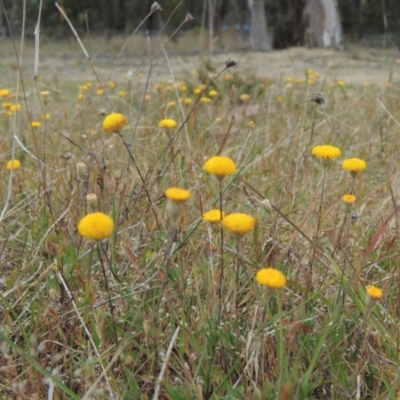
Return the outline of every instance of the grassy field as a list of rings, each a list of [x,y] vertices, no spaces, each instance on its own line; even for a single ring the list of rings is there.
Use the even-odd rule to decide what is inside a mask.
[[[347,53],[299,48],[269,54],[217,53],[212,59],[183,53],[172,44],[163,48],[155,41],[149,55],[145,39],[138,39],[117,59],[123,40],[91,42],[92,61],[87,61],[76,42],[55,43],[44,41],[39,59],[38,78],[34,79],[34,45],[17,43],[2,41],[0,130],[1,134],[0,207],[0,399],[7,399],[375,399],[397,399],[400,394],[399,334],[400,300],[399,244],[400,64],[397,52],[350,48]],[[206,222],[202,215],[212,209],[248,214],[253,222],[237,230],[226,222]],[[204,170],[204,163],[217,154],[229,157],[236,164],[222,180]],[[88,231],[76,228],[83,216],[97,212],[110,216],[115,226],[109,230],[103,214]],[[341,157],[319,158],[311,153],[317,145],[333,145],[341,150]],[[263,286],[255,275],[266,266],[281,271],[288,281],[271,280],[267,269]],[[128,121],[116,130],[103,122],[109,113],[122,113]],[[366,161],[366,169],[351,173],[341,162],[353,157]],[[189,190],[182,198],[164,194],[171,186]],[[238,66],[226,67],[228,56],[238,62]],[[15,170],[6,164],[13,159],[21,163]]]

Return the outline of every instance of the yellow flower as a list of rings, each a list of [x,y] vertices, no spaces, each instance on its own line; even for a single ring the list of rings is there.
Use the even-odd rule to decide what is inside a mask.
[[[32,127],[35,128],[39,128],[41,127],[41,123],[37,121],[32,121],[31,124]]]
[[[221,211],[218,209],[213,209],[203,214],[202,219],[207,222],[214,223],[216,223],[220,221],[225,217],[225,214],[222,210],[222,219],[221,216]]]
[[[172,129],[177,127],[177,122],[173,119],[164,119],[159,122],[159,127],[161,128],[168,129],[166,130]]]
[[[21,109],[21,105],[19,104],[12,104],[9,108],[10,111],[15,112]]]
[[[111,81],[107,82],[107,85],[111,88],[115,88],[116,87],[116,83]]]
[[[371,285],[366,288],[366,291],[369,297],[375,300],[381,299],[383,296],[383,290],[373,285]]]
[[[191,196],[191,195],[190,191],[181,188],[175,187],[170,187],[172,188],[168,188],[165,192],[165,196],[170,200],[176,202],[184,202],[188,200]]]
[[[10,93],[11,92],[7,89],[1,89],[0,92],[0,97],[7,97]]]
[[[13,104],[9,102],[4,102],[3,104],[2,102],[2,107],[6,109],[9,109]]]
[[[40,93],[42,97],[49,97],[50,93],[49,91],[41,91]]]
[[[203,167],[205,171],[211,174],[217,175],[218,178],[221,179],[225,176],[234,174],[236,171],[236,166],[233,160],[228,157],[224,156],[214,156],[207,160]]]
[[[187,98],[188,97],[184,98],[181,98],[182,103],[186,105],[189,105],[193,103],[191,102],[193,102],[191,98]]]
[[[286,277],[282,272],[272,267],[263,268],[258,271],[256,275],[256,280],[258,284],[274,289],[279,289],[285,287],[287,282]]]
[[[201,97],[200,101],[203,103],[211,103],[212,101],[212,99],[208,97],[202,96],[204,97]]]
[[[345,82],[342,80],[340,80],[337,82],[338,86],[344,87],[345,86]]]
[[[86,85],[82,85],[81,88],[82,91],[87,91],[88,90],[88,86]]]
[[[164,193],[167,198],[166,209],[169,215],[171,224],[176,227],[178,224],[179,218],[184,209],[183,205],[191,196],[190,191],[180,188],[176,187],[172,187],[167,189]]]
[[[224,80],[230,82],[228,81],[233,81],[234,79],[234,75],[233,75],[229,73],[224,76]]]
[[[239,97],[241,101],[246,102],[248,102],[250,99],[250,95],[248,94],[241,94],[243,95],[239,95],[241,96]]]
[[[118,113],[112,113],[107,116],[106,117],[103,122],[103,130],[107,133],[112,133],[121,131],[122,129],[128,122],[127,118],[122,114]]]
[[[42,119],[49,120],[51,119],[51,115],[47,113],[46,114],[42,114]]]
[[[98,88],[96,92],[98,96],[99,95],[100,96],[104,94],[104,90],[102,88]]]
[[[337,158],[341,155],[341,151],[339,148],[329,145],[322,145],[318,146],[315,146],[312,150],[312,154],[319,158],[329,159],[333,158]]]
[[[156,83],[154,86],[155,89],[160,92],[164,90],[165,86],[163,83]]]
[[[153,97],[149,94],[147,94],[144,96],[144,100],[146,101],[150,101],[152,98]]]
[[[185,83],[182,83],[178,84],[178,90],[184,92],[188,91],[187,90],[187,87]]]
[[[167,103],[167,108],[172,108],[176,106],[176,102],[174,101],[170,101],[168,102]]]
[[[226,228],[233,233],[240,234],[244,234],[252,230],[256,225],[256,219],[246,214],[242,213],[233,213],[224,217],[222,221],[222,225]]]
[[[78,100],[80,100],[84,99],[84,94],[83,93],[79,93],[77,97]]]
[[[121,91],[120,90],[118,94],[119,96],[120,97],[126,97],[126,91],[122,90]]]
[[[343,196],[343,201],[347,204],[351,204],[355,202],[356,200],[356,196],[355,196],[351,194],[347,194]]]
[[[198,87],[194,89],[193,92],[196,96],[197,95],[201,94],[203,90],[199,87]]]
[[[351,159],[347,159],[343,161],[342,166],[343,169],[351,172],[352,173],[356,173],[365,169],[367,165],[365,161],[357,158],[353,158]]]
[[[247,125],[252,128],[256,127],[255,126],[255,125],[254,121],[249,121]]]
[[[288,82],[292,82],[293,78],[291,76],[287,76],[289,77],[286,77],[285,81]]]
[[[114,224],[113,219],[109,216],[103,213],[98,212],[88,214],[81,219],[78,224],[78,230],[80,234],[84,237],[89,239],[100,240],[104,239],[109,236],[112,232],[114,228]]]
[[[20,168],[21,166],[21,162],[19,160],[15,159],[7,162],[6,166],[7,170],[16,170]]]
[[[218,91],[214,90],[211,90],[209,93],[209,97],[213,98],[214,97],[218,96]]]

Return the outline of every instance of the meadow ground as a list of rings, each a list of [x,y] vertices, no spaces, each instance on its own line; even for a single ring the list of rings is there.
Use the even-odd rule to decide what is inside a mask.
[[[124,41],[97,39],[85,44],[92,56],[90,64],[75,41],[42,41],[37,81],[33,80],[34,54],[33,43],[15,44],[21,59],[21,75],[11,41],[0,41],[2,106],[0,114],[2,168],[0,172],[0,398],[5,399],[337,399],[397,399],[400,394],[399,336],[400,298],[399,246],[400,55],[396,52],[350,47],[346,53],[298,48],[273,53],[223,52],[210,59],[181,51],[180,45],[153,43],[151,68],[145,39],[137,37],[116,60]],[[239,65],[226,68],[226,59],[236,60]],[[220,222],[221,209],[226,217]]]

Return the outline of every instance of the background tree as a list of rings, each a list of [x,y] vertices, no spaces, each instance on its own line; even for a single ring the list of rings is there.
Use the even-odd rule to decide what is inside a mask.
[[[267,23],[264,6],[264,0],[248,0],[248,3],[251,15],[251,35],[250,39],[251,45],[252,50],[263,51],[267,51],[271,50],[270,45],[267,29]]]
[[[305,0],[280,0],[276,2],[276,15],[274,28],[273,47],[276,49],[280,49],[303,44],[305,27],[303,12],[304,14]]]
[[[309,25],[310,35],[314,42],[319,47],[334,47],[341,50],[343,49],[343,38],[341,22],[337,1],[335,0],[308,0],[305,12],[309,21]]]

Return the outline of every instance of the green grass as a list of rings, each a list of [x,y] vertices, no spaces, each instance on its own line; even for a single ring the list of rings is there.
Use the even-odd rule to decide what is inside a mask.
[[[168,59],[179,71],[173,79],[184,82],[188,91],[177,94],[164,55],[154,61],[164,66],[162,74],[151,72],[144,57],[132,71],[143,69],[143,75],[116,74],[114,88],[106,82],[113,67],[109,60],[96,60],[96,77],[89,64],[79,60],[78,80],[71,70],[43,75],[36,84],[24,73],[22,82],[11,76],[1,85],[12,93],[2,101],[14,103],[17,95],[21,110],[9,113],[3,107],[0,119],[3,166],[12,156],[14,134],[15,156],[23,166],[12,174],[4,167],[0,172],[1,238],[0,307],[0,398],[45,398],[54,391],[53,398],[152,399],[162,370],[159,399],[356,399],[396,399],[399,388],[398,320],[400,303],[398,262],[398,167],[400,116],[398,67],[392,59],[392,84],[363,86],[337,70],[315,68],[321,75],[307,85],[304,70],[277,73],[266,80],[247,67],[230,69],[214,79],[226,66],[218,61],[182,68],[179,56]],[[239,256],[234,235],[224,230],[224,277],[219,288],[221,269],[220,227],[201,221],[201,214],[219,205],[218,180],[202,171],[204,162],[219,151],[236,161],[237,173],[222,180],[224,212],[244,212],[258,219],[256,234],[248,233],[241,238]],[[103,242],[102,258],[110,286],[108,291],[96,249],[91,254],[91,242],[78,234],[77,224],[85,214],[98,210],[114,217],[115,232]],[[175,231],[171,227],[163,191],[173,185],[192,191]],[[255,273],[264,266],[273,266],[286,274],[288,281],[284,289],[270,293],[256,284]],[[119,135],[102,132],[103,116],[113,111],[122,112],[130,122],[121,132],[137,164],[137,169]],[[340,160],[330,160],[327,168],[311,155],[311,149],[318,144],[333,144],[343,151]],[[368,167],[354,178],[340,167],[342,159],[354,157],[365,159]],[[203,83],[219,92],[211,104],[197,103],[192,91]],[[370,302],[364,288],[371,283],[383,288],[384,298]],[[157,126],[162,118],[174,118],[183,127],[167,133]],[[341,196],[352,191],[358,198],[349,211]],[[309,100],[318,92],[323,92],[327,103],[324,108]],[[76,99],[85,81],[90,83],[83,100]],[[182,105],[183,115],[178,103],[181,97],[192,98],[192,105]],[[90,205],[85,195],[95,192],[99,203]],[[96,94],[98,79],[105,89],[102,97]],[[46,105],[39,92],[44,90],[51,91]],[[249,104],[239,100],[242,93],[250,94]],[[31,129],[32,120],[43,122],[41,128]],[[269,209],[261,202],[267,198],[274,207]],[[49,121],[41,119],[43,112],[52,115]],[[124,58],[121,62],[126,71],[131,68]],[[110,45],[109,50],[114,56],[119,50]],[[175,135],[172,154],[169,140]],[[224,79],[230,72],[234,80]],[[77,170],[79,161],[86,167]]]

